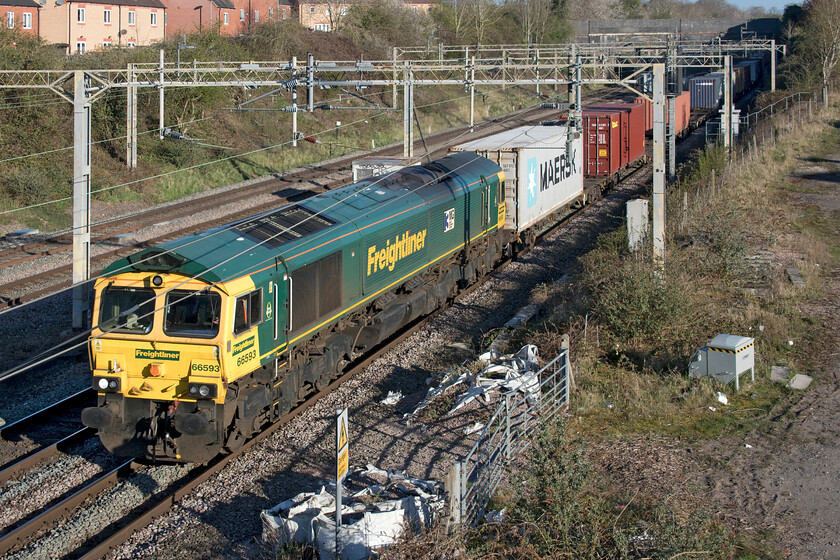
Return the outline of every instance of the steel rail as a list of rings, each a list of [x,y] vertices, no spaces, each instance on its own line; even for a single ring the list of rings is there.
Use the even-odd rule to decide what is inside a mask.
[[[5,483],[19,474],[40,464],[59,453],[88,439],[96,435],[95,429],[85,427],[47,446],[36,449],[5,464],[0,472],[0,484]]]
[[[51,404],[31,414],[0,428],[0,439],[10,441],[8,436],[13,433],[18,432],[38,421],[45,416],[52,416],[60,410],[82,405],[96,396],[94,392],[91,388],[86,388],[61,400]]]
[[[301,404],[249,440],[236,452],[216,458],[207,465],[196,467],[181,481],[174,483],[175,488],[158,499],[149,499],[143,506],[139,506],[129,515],[130,519],[117,521],[109,525],[108,533],[101,542],[94,544],[91,537],[78,549],[72,552],[71,556],[86,559],[101,558],[128,539],[134,532],[147,526],[156,518],[164,514],[196,488],[224,469],[231,461],[262,442],[344,383],[365,370],[376,360],[411,336],[447,309],[450,305],[444,305],[416,321],[378,346],[373,352],[351,364],[344,373],[321,390],[311,395]],[[133,463],[128,462],[99,480],[55,506],[37,518],[33,519],[0,540],[0,554],[10,550],[4,546],[14,547],[19,540],[61,517],[62,514],[83,503],[82,493],[89,497],[100,492],[115,481],[113,473]],[[508,259],[498,264],[493,271],[462,291],[452,302],[457,302],[480,287],[491,276],[507,267],[515,259]],[[542,239],[561,228],[570,220],[594,206],[590,204],[569,213],[539,235],[537,239]],[[630,171],[620,182],[626,181],[652,164],[648,163]],[[15,539],[13,543],[5,545],[7,537]],[[38,527],[34,531],[29,527]]]
[[[63,517],[79,508],[88,499],[97,495],[123,478],[135,473],[142,465],[131,459],[94,480],[76,492],[0,537],[0,554],[5,554],[17,548],[25,541],[29,539],[48,525],[57,521]]]

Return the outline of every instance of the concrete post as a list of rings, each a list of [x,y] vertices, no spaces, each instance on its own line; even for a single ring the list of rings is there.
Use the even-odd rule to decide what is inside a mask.
[[[86,328],[89,303],[90,247],[90,129],[91,123],[90,106],[86,90],[86,73],[77,69],[74,73],[74,169],[73,192],[73,263],[72,328],[77,329]]]
[[[445,484],[445,492],[448,500],[447,504],[449,512],[447,523],[450,528],[454,525],[459,525],[461,522],[461,490],[462,486],[461,479],[462,464],[456,460],[451,466],[447,473]]]
[[[164,119],[164,49],[160,49],[159,56],[159,140],[163,140],[164,136],[164,126],[165,128]]]
[[[728,149],[731,145],[731,120],[732,98],[732,80],[731,55],[726,55],[724,67],[724,99],[722,116],[721,121],[721,133],[723,137],[723,145]]]
[[[397,85],[398,81],[397,62],[397,47],[394,47],[392,51],[393,76],[392,77],[393,82],[392,97],[392,108],[396,109],[397,103]]]
[[[308,53],[307,68],[307,111],[311,114],[314,110],[314,77],[315,61],[313,53]]]
[[[661,63],[653,64],[653,198],[653,228],[652,232],[653,252],[655,264],[662,274],[664,274],[665,254],[665,126],[665,65]]]
[[[293,85],[292,88],[292,147],[298,147],[298,129],[297,106],[298,108],[297,99],[297,57],[293,56],[291,60],[291,73]]]
[[[668,182],[672,185],[676,180],[676,157],[675,134],[676,117],[675,108],[676,103],[675,101],[676,97],[670,94],[667,99],[668,103],[667,109],[668,113],[667,138],[668,150]]]
[[[470,107],[470,113],[469,120],[470,132],[474,132],[474,120],[475,98],[475,87],[474,83],[475,77],[475,56],[473,56],[470,61],[469,76]]]
[[[771,55],[770,59],[771,67],[771,91],[776,91],[776,44],[775,39],[771,39]]]
[[[403,103],[403,118],[404,130],[403,153],[403,157],[410,158],[414,156],[413,142],[414,142],[412,122],[413,102],[413,75],[407,64],[404,69],[404,77],[403,82],[404,86]]]
[[[134,81],[134,64],[129,62],[128,67],[127,103],[126,112],[127,148],[126,159],[129,170],[136,169],[137,163],[137,87],[133,85]]]

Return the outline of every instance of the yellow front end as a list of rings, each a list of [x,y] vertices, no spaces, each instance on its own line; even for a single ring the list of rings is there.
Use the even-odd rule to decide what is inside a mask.
[[[227,387],[222,351],[225,346],[225,318],[228,299],[221,289],[179,275],[152,273],[127,273],[114,278],[101,279],[97,282],[94,315],[97,323],[93,329],[89,348],[94,387],[99,393],[98,406],[83,410],[82,420],[86,425],[96,428],[106,448],[120,456],[166,458],[204,462],[218,454],[226,420],[224,405]]]

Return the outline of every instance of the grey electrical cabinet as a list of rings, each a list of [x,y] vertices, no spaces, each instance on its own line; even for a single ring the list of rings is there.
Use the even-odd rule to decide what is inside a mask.
[[[754,379],[754,366],[755,362],[754,347],[754,339],[735,335],[719,334],[709,343],[695,353],[689,365],[689,377],[696,377],[711,376],[724,383],[735,381],[736,390],[740,390],[739,377],[744,373],[750,370],[752,382]]]

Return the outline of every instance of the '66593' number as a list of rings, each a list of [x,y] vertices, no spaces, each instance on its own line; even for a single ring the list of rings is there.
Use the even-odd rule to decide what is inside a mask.
[[[239,356],[236,361],[238,367],[240,366],[255,358],[256,358],[257,354],[255,349],[245,353]]]

